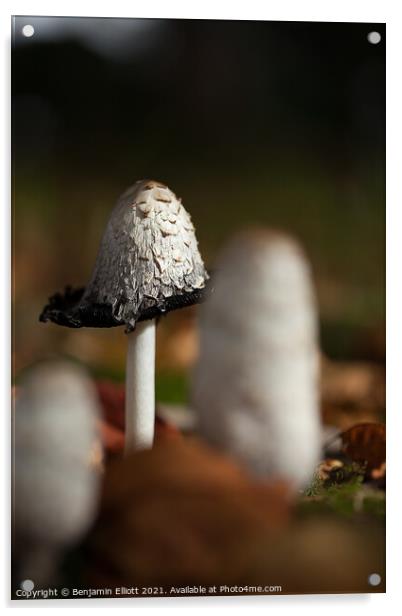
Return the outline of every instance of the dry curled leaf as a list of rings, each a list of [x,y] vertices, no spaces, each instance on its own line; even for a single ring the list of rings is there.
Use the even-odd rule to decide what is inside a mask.
[[[386,438],[385,425],[381,423],[376,423],[364,423],[358,424],[347,430],[341,434],[344,454],[354,461],[367,464],[367,472],[379,468],[385,462],[386,444]]]
[[[318,478],[322,481],[326,481],[330,479],[334,472],[336,472],[343,467],[343,462],[339,460],[327,458],[321,462],[318,466],[316,471]]]

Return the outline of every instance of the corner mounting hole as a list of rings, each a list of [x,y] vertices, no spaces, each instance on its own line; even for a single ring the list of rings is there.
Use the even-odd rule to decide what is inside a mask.
[[[381,35],[380,33],[376,31],[373,31],[368,33],[367,38],[368,42],[374,45],[377,45],[381,40]]]
[[[25,37],[29,37],[28,38],[33,36],[35,31],[33,26],[29,24],[26,24],[22,29],[22,33]]]
[[[381,582],[381,576],[377,573],[373,573],[369,576],[368,581],[371,586],[378,586]]]
[[[33,581],[29,579],[25,579],[27,580],[22,581],[20,587],[23,590],[30,592],[34,589],[34,585],[35,586]]]

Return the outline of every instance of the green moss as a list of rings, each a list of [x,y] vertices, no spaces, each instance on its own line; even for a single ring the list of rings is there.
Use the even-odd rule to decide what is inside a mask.
[[[316,474],[310,485],[304,492],[297,505],[297,512],[301,515],[309,515],[315,513],[335,513],[342,516],[350,517],[357,515],[365,514],[379,518],[384,519],[385,515],[385,493],[381,490],[371,488],[363,483],[363,474],[356,473],[343,483],[330,483],[320,480]]]

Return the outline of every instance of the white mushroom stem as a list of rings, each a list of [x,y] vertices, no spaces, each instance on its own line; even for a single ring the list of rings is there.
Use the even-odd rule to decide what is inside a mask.
[[[135,330],[127,335],[128,341],[126,375],[126,394],[125,417],[126,421],[125,434],[125,453],[135,450],[151,448],[153,444],[155,417],[155,358],[156,324],[155,319],[137,323]]]

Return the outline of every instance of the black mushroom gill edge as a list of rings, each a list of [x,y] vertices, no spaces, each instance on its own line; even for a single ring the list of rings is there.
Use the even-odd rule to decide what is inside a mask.
[[[125,325],[127,324],[114,318],[111,304],[79,304],[86,287],[74,288],[67,286],[64,293],[57,292],[49,298],[49,302],[43,309],[39,317],[39,321],[44,322],[50,321],[59,325],[74,328],[88,327],[99,328],[107,328]],[[196,289],[191,292],[176,295],[165,298],[157,304],[140,312],[136,320],[140,321],[151,320],[174,310],[206,301],[213,291],[211,278],[202,289]]]

